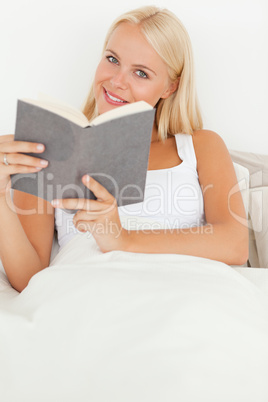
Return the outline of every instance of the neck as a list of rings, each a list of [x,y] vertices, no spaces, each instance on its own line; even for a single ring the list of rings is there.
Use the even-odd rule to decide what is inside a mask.
[[[152,130],[151,143],[153,143],[159,141],[158,136],[158,132],[155,122]]]

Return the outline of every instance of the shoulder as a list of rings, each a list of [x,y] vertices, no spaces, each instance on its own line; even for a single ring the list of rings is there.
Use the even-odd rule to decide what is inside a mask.
[[[195,131],[192,135],[194,146],[200,147],[210,145],[214,146],[221,145],[225,145],[223,140],[221,136],[215,132],[210,130],[205,130],[204,128],[203,130],[199,130]]]
[[[207,130],[199,130],[194,132],[193,137],[193,143],[196,156],[197,164],[197,169],[200,181],[214,180],[212,181],[223,179],[226,175],[232,177],[234,170],[232,160],[226,145],[221,136],[213,131]]]
[[[196,155],[197,163],[200,163],[204,161],[211,162],[219,161],[226,158],[230,159],[229,153],[225,143],[220,135],[213,131],[209,130],[199,130],[194,132],[192,136],[195,153]]]
[[[233,184],[235,180],[234,169],[230,154],[225,143],[220,135],[219,135],[213,131],[207,130],[200,130],[193,133],[193,142],[197,163],[197,169],[200,181],[207,184],[209,182],[227,182],[231,177]]]

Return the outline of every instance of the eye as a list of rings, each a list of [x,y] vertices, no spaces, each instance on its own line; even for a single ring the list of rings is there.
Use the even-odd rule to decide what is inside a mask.
[[[143,71],[141,70],[139,70],[135,73],[139,76],[137,77],[144,78],[148,78],[148,75]]]
[[[110,63],[117,64],[118,62],[118,60],[113,56],[108,56],[106,57],[107,59]]]

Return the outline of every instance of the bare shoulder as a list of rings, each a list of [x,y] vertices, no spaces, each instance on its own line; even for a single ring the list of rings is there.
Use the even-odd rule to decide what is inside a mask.
[[[229,189],[236,184],[236,177],[234,168],[231,157],[226,145],[221,136],[213,131],[207,130],[200,130],[193,133],[193,143],[197,161],[197,170],[199,178],[201,184],[205,186],[212,184],[215,189],[219,187],[219,192],[221,191],[223,186],[227,186]]]
[[[210,130],[208,130],[202,129],[204,130],[200,130],[194,131],[193,135],[192,135],[195,148],[199,148],[206,147],[204,148],[211,147],[222,147],[226,148],[226,146],[221,136],[215,132]]]
[[[226,164],[230,164],[231,158],[225,143],[220,135],[213,131],[209,130],[198,130],[193,133],[193,143],[196,155],[197,161],[199,168],[201,164],[209,165],[211,164],[215,165],[220,163],[222,165]]]

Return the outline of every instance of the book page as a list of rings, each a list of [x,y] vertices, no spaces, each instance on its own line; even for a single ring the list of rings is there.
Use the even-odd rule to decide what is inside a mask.
[[[85,115],[80,110],[73,108],[73,107],[63,103],[62,103],[52,99],[54,98],[47,97],[47,99],[40,100],[26,99],[20,99],[24,102],[38,106],[44,109],[54,113],[69,120],[78,125],[82,127],[86,127],[89,126],[89,122]]]
[[[120,106],[113,109],[98,116],[90,122],[90,126],[96,126],[105,122],[121,117],[137,113],[148,110],[152,110],[154,108],[146,102],[144,101],[139,101],[137,102],[136,102]]]
[[[56,104],[64,106],[65,108],[69,108],[73,109],[74,107],[69,104],[66,103],[42,92],[39,92],[38,95],[37,100],[40,101],[48,103]]]
[[[96,126],[109,121],[128,115],[130,115],[144,111],[151,110],[154,108],[145,101],[140,101],[120,106],[113,109],[98,116],[89,122],[85,115],[79,110],[71,106],[59,101],[54,98],[44,94],[39,94],[39,100],[27,99],[20,99],[23,101],[30,104],[37,106],[54,113],[62,117],[67,119],[83,128],[90,126]]]

